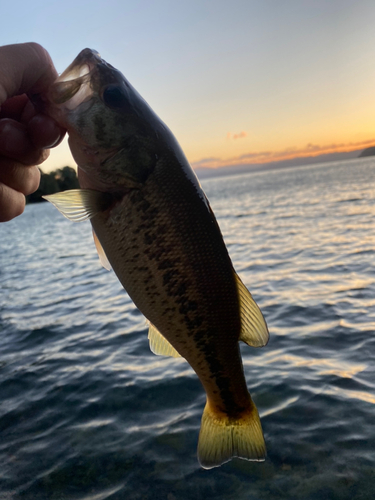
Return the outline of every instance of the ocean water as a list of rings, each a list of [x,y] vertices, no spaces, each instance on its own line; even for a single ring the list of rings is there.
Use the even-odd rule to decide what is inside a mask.
[[[158,357],[149,352],[146,322],[113,275],[100,267],[88,223],[74,224],[64,219],[51,204],[30,205],[22,216],[0,227],[0,499],[96,500],[265,499],[373,499],[375,487],[375,158],[366,159],[205,180],[202,184],[216,214],[235,267],[263,311],[270,330],[270,343],[260,350],[241,345],[247,384],[260,413],[269,455],[264,463],[253,463],[237,459],[210,471],[200,469],[196,457],[196,446],[205,396],[198,379],[185,360]]]

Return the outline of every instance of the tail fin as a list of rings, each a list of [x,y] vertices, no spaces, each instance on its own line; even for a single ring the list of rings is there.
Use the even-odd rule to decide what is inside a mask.
[[[253,461],[264,461],[266,454],[266,449],[261,425],[258,412],[255,405],[251,400],[251,406],[236,420],[212,409],[207,401],[202,418],[201,427],[198,444],[198,459],[200,464],[203,468],[208,469],[219,466],[234,457],[237,457]]]

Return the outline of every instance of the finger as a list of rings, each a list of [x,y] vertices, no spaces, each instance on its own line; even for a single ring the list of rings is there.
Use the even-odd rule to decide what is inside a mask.
[[[0,104],[10,97],[28,92],[32,92],[39,93],[46,89],[57,77],[57,72],[47,51],[41,45],[34,43],[27,43],[25,44],[20,44],[4,46],[0,48]]]
[[[56,121],[48,116],[37,112],[34,106],[29,100],[27,96],[25,94],[8,99],[4,103],[0,112],[0,119],[8,118],[26,124],[30,139],[34,146],[38,149],[44,149],[57,146],[62,140],[66,131],[58,125]]]
[[[21,95],[12,97],[8,99],[1,105],[0,114],[0,118],[10,118],[21,122],[21,117],[24,118],[25,108],[29,104],[31,104],[26,94]],[[34,116],[36,113],[35,108],[32,106]]]
[[[38,189],[40,181],[40,170],[35,166],[25,166],[16,162],[2,158],[0,158],[0,183],[4,184],[9,187],[25,195],[31,194]]]
[[[30,139],[26,126],[10,119],[2,119],[0,122],[0,155],[16,160],[26,165],[36,165],[42,163],[48,156],[48,152],[45,150],[37,149],[33,144]]]
[[[4,184],[0,183],[0,222],[5,222],[10,220],[22,214],[24,210],[25,206],[25,196],[21,193],[9,187]]]
[[[33,117],[29,122],[27,126],[29,136],[34,146],[38,149],[45,149],[57,146],[63,139],[66,131],[60,127],[56,122],[56,121],[46,115],[38,114]]]

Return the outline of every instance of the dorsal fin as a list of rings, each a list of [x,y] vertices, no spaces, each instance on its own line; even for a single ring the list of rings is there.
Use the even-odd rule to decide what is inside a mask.
[[[111,196],[110,194],[97,191],[85,189],[73,189],[42,197],[52,203],[65,217],[74,222],[80,222],[91,218],[108,208],[112,202]]]
[[[157,329],[152,323],[149,323],[149,330],[148,334],[150,349],[154,354],[158,355],[174,357],[181,357],[177,350],[173,347]]]
[[[267,345],[269,338],[269,332],[264,318],[258,306],[253,299],[251,294],[236,273],[235,274],[239,296],[241,320],[241,329],[240,340],[253,347],[261,347]]]
[[[111,265],[108,260],[103,248],[94,230],[95,229],[92,229],[94,242],[95,242],[96,249],[98,254],[101,265],[107,270],[109,271],[112,269]]]

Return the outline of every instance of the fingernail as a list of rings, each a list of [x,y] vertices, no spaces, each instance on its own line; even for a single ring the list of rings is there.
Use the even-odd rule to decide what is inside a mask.
[[[43,147],[42,149],[50,149],[57,146],[63,139],[65,135],[65,131],[61,133],[61,131],[60,130],[60,135],[55,141],[48,145]]]

